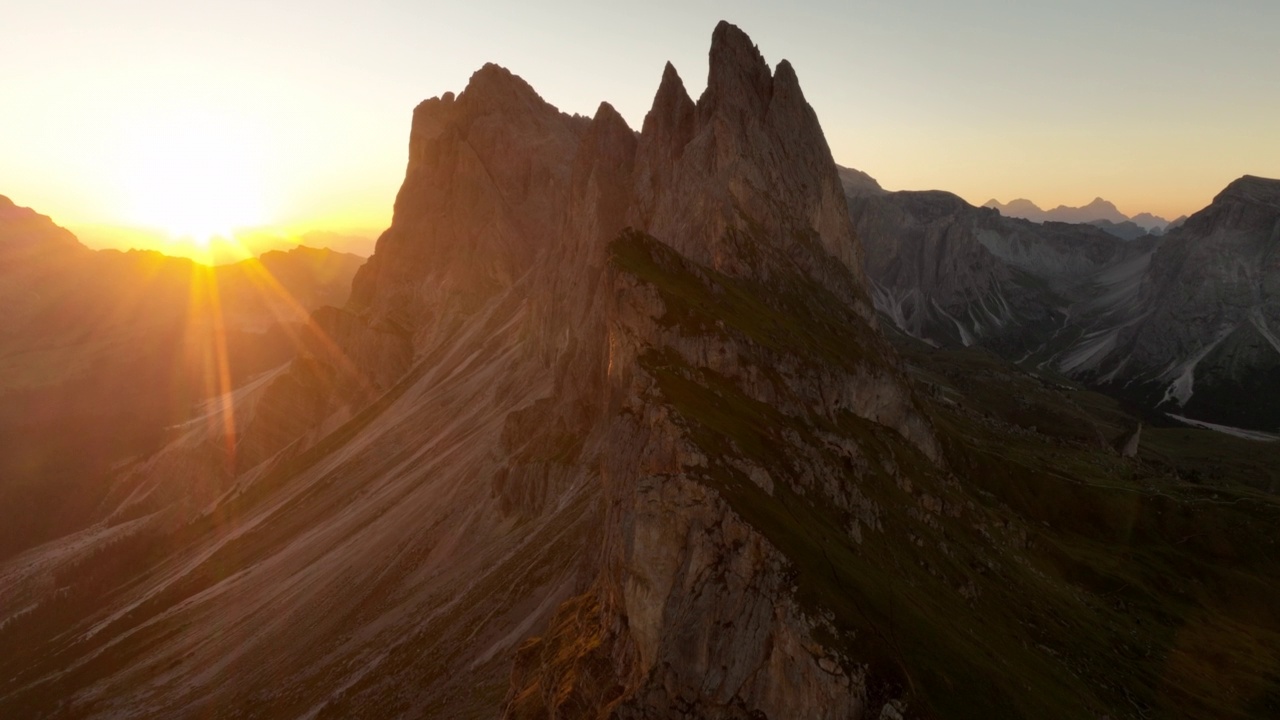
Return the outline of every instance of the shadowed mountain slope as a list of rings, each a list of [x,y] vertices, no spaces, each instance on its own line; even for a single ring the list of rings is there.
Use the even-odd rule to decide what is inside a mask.
[[[1158,416],[1166,411],[1220,424],[1270,431],[1280,428],[1279,344],[1273,340],[1280,304],[1273,287],[1280,277],[1276,256],[1280,181],[1246,177],[1231,184],[1209,206],[1163,236],[1122,242],[1088,226],[1047,222],[1042,225],[1000,217],[945,194],[847,191],[850,209],[867,249],[867,266],[878,308],[912,336],[943,344],[983,345],[1012,360],[1050,369],[1104,387]]]

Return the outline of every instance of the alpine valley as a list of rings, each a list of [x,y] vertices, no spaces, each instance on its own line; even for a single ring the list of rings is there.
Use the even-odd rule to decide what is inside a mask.
[[[1126,241],[1096,226],[1007,218],[943,192],[886,192],[863,173],[838,167],[789,62],[770,67],[742,30],[722,22],[712,35],[706,90],[695,100],[669,64],[638,132],[605,102],[591,118],[562,114],[506,68],[484,65],[461,92],[427,100],[414,109],[407,167],[391,224],[351,281],[349,297],[316,301],[285,355],[237,364],[230,391],[192,398],[135,452],[61,486],[81,504],[46,537],[0,554],[0,717],[452,718],[1270,718],[1280,714],[1280,443],[1268,442],[1280,419],[1280,182],[1244,177],[1175,229]],[[84,250],[51,224],[0,254],[4,273],[34,273],[38,257]],[[38,282],[5,293],[6,306],[28,302]],[[25,511],[3,504],[0,527]],[[37,327],[45,305],[22,310]]]

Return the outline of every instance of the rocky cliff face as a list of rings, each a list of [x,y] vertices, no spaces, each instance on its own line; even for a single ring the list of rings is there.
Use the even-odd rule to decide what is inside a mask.
[[[867,709],[866,674],[813,639],[822,620],[801,606],[787,580],[788,558],[760,528],[742,517],[750,508],[733,503],[739,493],[797,493],[834,498],[849,512],[866,511],[814,434],[823,420],[837,426],[849,417],[884,425],[928,458],[941,454],[886,346],[870,325],[857,245],[840,199],[839,180],[817,123],[786,63],[771,75],[758,52],[738,29],[722,24],[714,34],[707,92],[694,104],[669,66],[636,146],[636,181],[627,230],[610,243],[607,345],[608,398],[614,414],[587,446],[599,449],[607,510],[601,571],[588,591],[570,602],[553,625],[562,631],[522,647],[506,712],[515,717],[614,712],[620,717],[745,717],[752,714],[848,717]],[[792,418],[793,436],[750,412],[763,406]],[[810,327],[788,327],[788,318],[812,312]],[[791,471],[777,462],[793,453],[801,465]]]
[[[470,233],[481,222],[471,213],[460,214],[454,237],[474,238],[485,247],[486,268],[460,264],[465,282],[442,271],[445,286],[485,287],[498,305],[520,303],[527,313],[511,331],[520,336],[519,362],[551,367],[550,394],[507,418],[502,444],[507,460],[493,480],[504,512],[539,516],[584,478],[574,468],[589,462],[585,490],[602,502],[601,545],[584,591],[565,602],[550,623],[556,632],[522,647],[504,712],[518,716],[610,711],[625,717],[802,712],[840,718],[857,712],[865,705],[866,680],[826,655],[812,638],[819,620],[803,611],[785,580],[785,557],[726,501],[720,482],[744,472],[769,486],[802,481],[735,460],[737,438],[706,436],[697,412],[721,391],[737,402],[766,403],[801,417],[814,413],[835,424],[848,414],[891,427],[922,453],[937,458],[940,452],[886,346],[872,331],[859,251],[825,140],[788,64],[771,73],[756,47],[736,28],[724,23],[714,31],[707,91],[694,103],[673,67],[666,68],[651,111],[637,136],[607,104],[587,123],[555,114],[519,81],[496,68],[482,70],[458,99],[424,103],[415,121],[415,158],[449,157],[476,122],[471,117],[495,78],[521,102],[499,106],[504,128],[552,128],[505,141],[467,197],[498,195],[508,199],[494,207],[525,207],[509,236]],[[401,213],[419,218],[411,183],[448,188],[461,165],[429,173],[412,163],[393,225],[374,258],[420,282],[451,262],[447,252],[417,266],[400,244]],[[444,291],[421,312],[416,338],[431,337],[457,295]],[[793,338],[781,319],[806,304],[828,323]],[[370,316],[404,302],[383,300],[387,275],[378,275],[366,296]],[[847,495],[826,467],[808,479],[810,492]],[[501,166],[514,158],[532,168],[518,172]],[[746,301],[755,293],[777,293],[772,302]],[[508,188],[487,178],[521,177]],[[787,338],[817,347],[791,350]],[[842,328],[850,335],[836,339],[821,337]],[[420,239],[442,236],[436,225]]]
[[[936,343],[968,346],[981,344],[1018,358],[1045,344],[1061,328],[1071,303],[1089,296],[1085,288],[1099,272],[1143,251],[1143,245],[1125,246],[1106,233],[1088,226],[1053,223],[1040,224],[1003,217],[987,208],[974,208],[957,196],[943,192],[864,192],[853,189],[847,191],[849,209],[867,252],[867,270],[877,307],[910,335]]]
[[[1116,350],[1099,364],[1099,371],[1113,373],[1117,381],[1146,382],[1162,407],[1214,421],[1272,430],[1280,425],[1280,407],[1269,401],[1280,387],[1280,342],[1276,338],[1280,322],[1280,181],[1247,176],[1230,184],[1205,208],[1172,232],[1153,254],[1137,298],[1142,314],[1116,332]]]
[[[615,713],[622,717],[786,715],[854,717],[906,692],[822,639],[840,627],[796,594],[797,563],[765,529],[770,497],[837,504],[844,532],[874,532],[877,508],[857,487],[857,469],[876,462],[865,442],[896,448],[926,465],[941,461],[941,447],[887,344],[878,336],[840,179],[814,114],[786,61],[772,71],[744,33],[722,23],[713,34],[707,90],[695,103],[669,65],[642,130],[637,134],[605,103],[591,119],[564,116],[503,67],[482,67],[463,92],[423,102],[414,112],[409,164],[392,223],[355,279],[347,306],[315,314],[309,352],[293,365],[230,397],[165,450],[131,470],[110,501],[120,508],[91,533],[168,538],[181,549],[140,584],[122,588],[71,653],[109,652],[115,661],[72,680],[26,673],[27,701],[75,688],[77,708],[109,712],[130,706],[177,712],[251,697],[264,711],[375,714],[430,711],[445,716],[481,708],[514,716]],[[146,698],[135,687],[160,662],[175,662],[170,689]],[[15,603],[37,591],[39,570],[10,576],[5,595]],[[144,650],[176,624],[190,628],[173,657]],[[302,609],[323,621],[302,627],[266,621]],[[542,626],[550,631],[520,648],[514,676],[509,663],[519,642]],[[347,647],[335,656],[321,650],[339,636]],[[244,627],[246,635],[214,634],[213,627]],[[412,661],[425,636],[436,650]]]

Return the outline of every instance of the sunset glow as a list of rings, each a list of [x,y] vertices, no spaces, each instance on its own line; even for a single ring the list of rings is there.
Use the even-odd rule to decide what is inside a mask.
[[[217,237],[228,241],[239,227],[262,225],[269,218],[263,198],[261,158],[253,135],[214,115],[191,113],[146,120],[126,129],[121,147],[119,170],[120,189],[128,202],[130,221],[142,227],[155,228],[169,235],[173,243],[207,250]]]
[[[481,4],[342,6],[233,2],[208,6],[142,1],[124,9],[117,3],[82,4],[72,13],[59,3],[29,4],[7,19],[11,30],[0,53],[5,69],[5,112],[0,118],[0,192],[55,217],[93,247],[105,245],[87,226],[141,227],[200,242],[246,225],[340,232],[373,238],[387,226],[406,158],[405,135],[416,103],[464,87],[473,71],[491,60],[516,72],[563,112],[590,115],[605,98],[638,130],[666,61],[673,61],[695,98],[705,84],[705,30],[721,18],[724,9],[696,3],[524,6]],[[1100,195],[1128,214],[1152,212],[1170,219],[1202,208],[1229,182],[1245,174],[1280,176],[1280,137],[1272,129],[1280,104],[1280,71],[1271,37],[1280,4],[1166,5],[1149,2],[1099,3],[1077,5],[878,5],[814,2],[792,7],[746,4],[727,19],[752,29],[771,64],[788,58],[801,76],[837,162],[868,172],[889,189],[944,189],[975,203],[1026,197],[1045,207],[1081,205]],[[616,42],[623,26],[644,42]]]

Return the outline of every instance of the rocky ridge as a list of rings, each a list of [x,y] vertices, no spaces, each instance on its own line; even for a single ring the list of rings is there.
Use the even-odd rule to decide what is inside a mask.
[[[1076,207],[1061,205],[1049,210],[1044,210],[1028,199],[1016,199],[1005,204],[991,198],[981,207],[993,208],[1006,217],[1025,219],[1036,223],[1055,222],[1078,224],[1098,224],[1124,239],[1136,229],[1139,235],[1149,233],[1159,234],[1168,228],[1170,221],[1147,212],[1139,213],[1131,217],[1124,214],[1111,202],[1099,197],[1084,206]]]
[[[846,189],[849,210],[866,251],[868,274],[877,308],[908,334],[937,343],[969,345],[983,344],[1018,357],[1042,344],[1061,326],[1065,306],[1089,296],[1083,286],[1100,271],[1144,253],[1146,244],[1125,245],[1093,226],[1058,223],[1040,224],[1004,217],[987,208],[974,208],[957,196],[939,191],[866,192]]]
[[[875,427],[927,464],[941,461],[941,447],[887,344],[878,335],[840,180],[814,113],[786,61],[771,70],[745,33],[724,22],[713,33],[707,89],[695,103],[670,65],[639,134],[605,103],[590,120],[563,115],[507,70],[489,64],[461,92],[426,101],[415,110],[408,167],[392,223],[355,279],[347,306],[315,313],[307,355],[241,392],[121,481],[106,526],[169,538],[184,548],[110,605],[143,609],[100,618],[77,652],[100,653],[97,638],[110,639],[114,670],[30,679],[29,700],[52,682],[83,708],[150,708],[172,712],[232,701],[217,686],[278,713],[301,707],[303,688],[336,672],[342,692],[315,699],[321,713],[455,712],[486,705],[465,688],[508,686],[504,712],[515,717],[589,707],[629,717],[807,712],[815,717],[848,717],[903,693],[816,640],[825,620],[795,598],[786,568],[795,565],[725,497],[742,491],[830,496],[874,528],[876,505],[845,484],[846,468],[871,462],[841,427]],[[173,690],[145,699],[129,689],[163,657],[141,650],[176,623],[188,628]],[[793,434],[757,426],[738,432],[702,415],[705,401],[767,406],[792,418]],[[382,583],[387,600],[339,597],[357,567],[381,568],[387,541],[397,543],[405,563]],[[305,630],[258,623],[301,603],[331,619]],[[809,460],[787,471],[775,450],[744,463],[742,444],[791,444]],[[313,644],[344,632],[353,637],[339,664],[311,654]],[[525,644],[509,677],[513,644],[546,623],[569,631]],[[440,652],[398,665],[422,632],[437,638]],[[10,601],[28,596],[38,576],[23,573],[5,583]],[[255,629],[239,648],[208,632],[227,625]],[[481,619],[486,645],[444,639]],[[296,672],[272,663],[300,655],[313,658]],[[288,540],[307,527],[323,534],[305,544]],[[382,669],[349,675],[352,657]],[[227,666],[221,659],[250,652],[253,663]],[[387,693],[409,675],[418,691]],[[268,560],[241,565],[236,547]],[[470,598],[457,607],[430,587]],[[790,327],[795,312],[821,324]],[[466,555],[435,552],[446,546],[467,547]],[[203,478],[178,489],[173,477]]]

